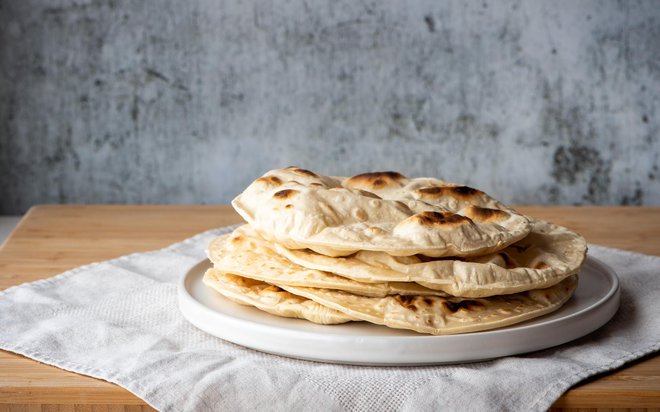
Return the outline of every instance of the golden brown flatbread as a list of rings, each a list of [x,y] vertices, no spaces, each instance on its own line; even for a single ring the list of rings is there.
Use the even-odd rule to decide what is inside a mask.
[[[305,297],[352,317],[393,328],[413,330],[422,333],[437,335],[446,335],[487,330],[519,323],[551,312],[558,309],[571,297],[577,286],[577,274],[567,278],[558,284],[548,288],[507,295],[470,299],[454,297],[414,296],[390,296],[382,298],[371,298],[334,290],[284,286],[282,288],[296,295]]]

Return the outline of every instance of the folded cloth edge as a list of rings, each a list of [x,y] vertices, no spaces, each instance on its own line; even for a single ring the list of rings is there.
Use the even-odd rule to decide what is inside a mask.
[[[613,372],[627,363],[660,350],[660,343],[658,343],[634,352],[630,352],[623,356],[607,364],[597,367],[579,371],[573,375],[559,381],[554,384],[531,406],[530,410],[534,410],[545,411],[564,393],[573,386],[588,378],[604,372]],[[562,345],[569,345],[573,342],[568,342]]]

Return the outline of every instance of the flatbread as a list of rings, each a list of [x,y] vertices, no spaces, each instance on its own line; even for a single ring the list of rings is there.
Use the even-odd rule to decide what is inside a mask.
[[[416,282],[429,288],[443,291],[453,296],[480,297],[516,293],[522,291],[549,287],[578,271],[586,259],[587,247],[585,239],[573,231],[558,225],[534,219],[531,232],[528,236],[498,252],[484,256],[461,259],[455,258],[429,259],[423,256],[395,257],[382,252],[362,251],[346,257],[330,257],[308,250],[292,250],[276,244],[271,245],[278,253],[294,263],[308,268],[331,272],[360,282]],[[257,233],[247,225],[236,230],[246,236],[257,237]]]
[[[209,268],[202,279],[204,283],[232,301],[244,305],[253,306],[265,312],[284,317],[304,319],[320,324],[336,324],[345,323],[357,319],[343,313],[324,306],[303,297],[298,296],[267,283],[222,272],[217,269]]]
[[[207,255],[217,269],[227,272],[273,284],[321,288],[342,290],[361,295],[379,297],[396,294],[407,295],[428,295],[445,296],[444,292],[428,288],[415,283],[407,282],[377,282],[363,283],[327,272],[305,268],[290,261],[273,250],[273,245],[259,237],[252,231],[253,236],[248,236],[249,229],[247,226],[242,229],[215,239],[208,246]]]
[[[394,256],[408,256],[418,254],[434,257],[451,256],[474,256],[496,251],[525,237],[530,232],[530,223],[526,217],[505,206],[482,191],[432,178],[420,178],[410,179],[396,172],[380,172],[361,174],[350,178],[321,176],[299,167],[271,170],[256,180],[242,193],[232,201],[232,205],[241,216],[266,239],[279,243],[290,249],[309,249],[328,256],[346,256],[361,250],[381,251]]]
[[[514,324],[552,312],[562,306],[573,294],[577,286],[577,274],[549,288],[524,292],[516,294],[473,299],[466,299],[454,297],[447,298],[428,296],[390,296],[382,298],[371,298],[334,290],[284,286],[282,288],[296,295],[305,297],[359,319],[393,328],[413,330],[422,333],[437,335],[446,335],[487,330]]]

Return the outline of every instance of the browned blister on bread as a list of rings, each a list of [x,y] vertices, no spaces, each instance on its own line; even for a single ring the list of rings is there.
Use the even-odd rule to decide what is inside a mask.
[[[391,188],[400,188],[407,181],[406,177],[397,172],[391,171],[387,171],[385,172],[373,172],[360,174],[349,178],[344,181],[342,185],[347,188],[360,189],[371,192],[375,190],[381,190]]]

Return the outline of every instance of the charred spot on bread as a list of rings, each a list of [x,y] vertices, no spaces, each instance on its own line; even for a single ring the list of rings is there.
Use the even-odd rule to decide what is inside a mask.
[[[277,192],[273,194],[273,198],[277,199],[282,200],[288,199],[296,195],[299,191],[292,189],[285,189]]]
[[[464,216],[447,212],[424,211],[412,216],[421,226],[449,226],[460,225],[470,223],[470,219]]]
[[[418,189],[417,192],[423,197],[441,197],[446,196],[465,200],[469,200],[484,193],[468,186],[432,186]]]
[[[403,295],[396,295],[395,298],[401,305],[407,309],[411,310],[415,312],[419,309],[418,308],[414,303],[415,296]]]
[[[447,300],[442,303],[446,310],[452,313],[454,313],[460,310],[470,311],[482,309],[483,305],[481,302],[474,300],[465,300],[457,302],[452,302]]]
[[[475,221],[480,222],[494,222],[504,220],[510,216],[509,213],[499,209],[494,209],[476,206],[473,205],[466,208],[465,215]]]
[[[537,269],[544,269],[549,267],[549,265],[542,261],[541,261],[537,263],[534,268]]]
[[[295,166],[290,166],[286,168],[286,169],[291,171],[297,174],[310,177],[319,177],[316,174],[306,169],[299,168]]]
[[[383,172],[374,172],[359,174],[347,179],[345,183],[347,187],[362,187],[374,189],[380,189],[388,187],[401,187],[400,181],[406,180],[406,177],[399,173],[394,171],[385,171]]]
[[[256,182],[257,182],[272,186],[279,186],[282,184],[282,180],[280,179],[276,176],[264,176],[257,179],[256,178]]]

